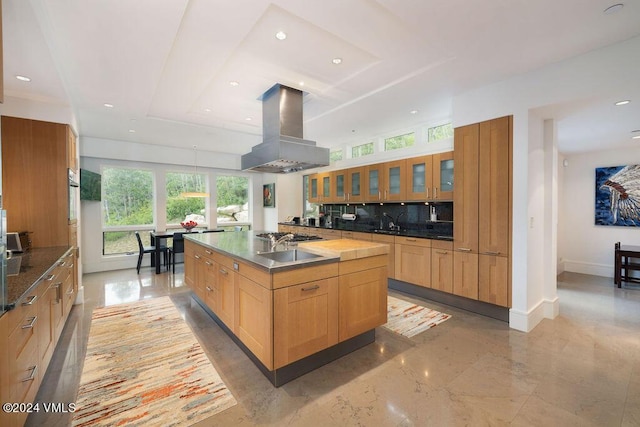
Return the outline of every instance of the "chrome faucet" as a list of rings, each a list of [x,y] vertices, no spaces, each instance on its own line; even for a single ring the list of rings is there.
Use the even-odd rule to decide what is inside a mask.
[[[271,248],[272,253],[275,250],[276,246],[282,243],[284,243],[291,240],[296,236],[290,233],[283,236],[278,239],[272,234],[270,234]]]

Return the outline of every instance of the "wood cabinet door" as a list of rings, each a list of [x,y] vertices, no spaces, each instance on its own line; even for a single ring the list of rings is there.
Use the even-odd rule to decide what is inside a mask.
[[[388,278],[395,278],[395,241],[394,236],[390,235],[376,234],[371,233],[371,241],[379,243],[384,243],[389,245],[388,259],[388,263],[387,270]]]
[[[195,254],[196,249],[195,244],[185,239],[184,258],[184,278],[185,282],[190,289],[195,292],[195,271],[196,261]]]
[[[274,290],[274,370],[334,345],[338,343],[338,278],[334,277],[303,284]]]
[[[384,168],[383,163],[366,166],[365,169],[364,196],[365,202],[378,202],[383,200],[384,180]]]
[[[422,246],[407,244],[401,244],[395,243],[395,279],[400,280],[423,287],[430,287],[431,283],[431,248]]]
[[[387,319],[387,278],[386,267],[379,267],[349,274],[344,274],[339,277],[339,341],[343,341],[370,330],[385,323]]]
[[[325,203],[347,203],[347,170],[339,170],[331,173],[330,182],[332,187],[329,200],[325,201]]]
[[[453,293],[453,251],[446,249],[434,248],[431,249],[431,270],[432,274],[431,279],[431,287],[438,290],[449,293]]]
[[[273,318],[272,292],[249,279],[236,273],[238,284],[235,288],[235,294],[236,308],[234,333],[245,345],[262,363],[268,370],[273,370],[273,333],[271,319]]]
[[[49,286],[46,282],[40,284],[38,293],[40,294],[38,304],[38,320],[39,324],[38,335],[38,349],[40,364],[44,367],[48,366],[53,354],[55,347],[55,329],[52,324],[52,310],[57,294],[57,289]],[[41,379],[45,372],[40,371]]]
[[[309,175],[308,182],[308,190],[307,198],[310,203],[319,203],[320,191],[320,185],[319,178],[318,174]]]
[[[510,133],[510,117],[505,117],[480,123],[479,144],[479,209],[478,213],[479,223],[479,253],[483,254],[507,256],[509,252],[510,218]]]
[[[384,183],[383,200],[388,201],[404,201],[406,198],[406,163],[405,158],[401,160],[398,160],[384,163]]]
[[[77,143],[76,136],[71,127],[67,125],[67,164],[69,168],[77,172],[78,168],[77,155]]]
[[[454,183],[455,187],[454,196],[454,250],[460,250],[474,252],[478,252],[478,167],[479,145],[479,124],[474,124],[454,129],[454,161],[456,166],[454,170]]]
[[[366,167],[357,167],[348,169],[346,174],[347,178],[346,184],[347,188],[347,202],[352,203],[363,202],[365,198],[364,195],[364,186],[365,178],[364,178]]]
[[[234,321],[236,301],[235,283],[237,274],[230,268],[222,264],[217,264],[216,280],[218,293],[217,296],[217,307],[216,314],[232,332],[236,333],[234,329],[235,322]]]
[[[429,155],[406,159],[406,176],[407,180],[406,187],[406,197],[407,201],[424,201],[433,197],[433,157]]]
[[[332,184],[333,172],[326,172],[318,174],[318,179],[319,203],[328,203],[332,202],[333,198],[332,191]]]
[[[479,254],[479,289],[478,300],[505,307],[510,307],[511,303],[510,301],[508,273],[509,267],[508,257],[504,256],[494,256]]]
[[[203,280],[204,280],[203,287],[204,298],[203,300],[208,307],[215,313],[217,312],[218,299],[217,297],[218,293],[217,276],[218,264],[211,260],[205,259],[204,263]]]
[[[454,190],[454,152],[446,152],[432,155],[433,177],[433,189],[431,197],[435,200],[453,200]]]
[[[453,294],[476,300],[478,299],[478,254],[475,253],[454,251],[453,258]]]

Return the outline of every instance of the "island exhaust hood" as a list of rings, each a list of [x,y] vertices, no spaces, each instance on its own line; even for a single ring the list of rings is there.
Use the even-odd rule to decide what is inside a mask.
[[[269,173],[289,173],[329,165],[329,148],[317,147],[315,142],[303,139],[303,112],[302,91],[282,85],[276,84],[260,97],[263,104],[263,143],[253,147],[251,152],[241,156],[241,169]]]

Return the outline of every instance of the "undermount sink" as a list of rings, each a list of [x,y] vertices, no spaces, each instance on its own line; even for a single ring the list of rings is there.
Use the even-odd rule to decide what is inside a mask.
[[[311,259],[320,257],[320,255],[313,254],[308,252],[301,251],[297,249],[282,251],[270,252],[259,252],[257,255],[264,257],[277,262],[291,262]]]

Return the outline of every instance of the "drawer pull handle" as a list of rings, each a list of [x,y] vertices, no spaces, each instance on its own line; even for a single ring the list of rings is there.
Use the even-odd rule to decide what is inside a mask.
[[[70,290],[66,292],[66,295],[70,296],[71,295],[74,293],[74,289],[72,288],[70,289],[68,289]]]
[[[198,255],[195,255],[194,258],[196,259],[200,259],[202,258]]]
[[[219,270],[219,271],[221,274],[228,275],[228,272],[226,270],[222,269]]]
[[[75,266],[73,265],[75,264],[71,263],[68,268],[71,269]]]
[[[52,281],[55,277],[55,275],[51,274],[47,276],[46,276],[45,280],[48,281]]]
[[[445,251],[436,250],[436,253],[439,254],[449,254],[447,253],[449,252]]]
[[[62,261],[57,264],[59,265],[57,266],[62,267],[66,265],[66,262],[64,261]]]
[[[205,252],[209,255],[213,254],[211,253],[213,252],[209,250],[205,250]]]
[[[33,328],[37,320],[37,316],[32,316],[34,317],[31,317],[28,324],[22,326],[22,329],[29,329]]]
[[[406,241],[415,242],[418,240],[411,238],[406,238]]]
[[[500,254],[500,252],[498,251],[486,251],[488,252],[484,252],[484,254],[489,255],[496,256]]]
[[[37,295],[30,295],[22,304],[22,306],[26,306],[33,305],[37,298]]]
[[[31,372],[29,376],[30,377],[24,378],[26,379],[21,380],[21,382],[26,382],[34,380],[35,378],[36,373],[37,369],[37,365],[35,365],[28,368]]]
[[[467,252],[471,252],[471,249],[469,248],[457,248],[458,251]]]
[[[319,285],[315,285],[310,287],[304,288],[306,287],[301,288],[302,291],[309,291],[319,289],[320,287]]]
[[[206,290],[210,292],[213,290],[208,286],[206,286]]]
[[[209,261],[205,261],[205,264],[208,266],[214,265]]]

